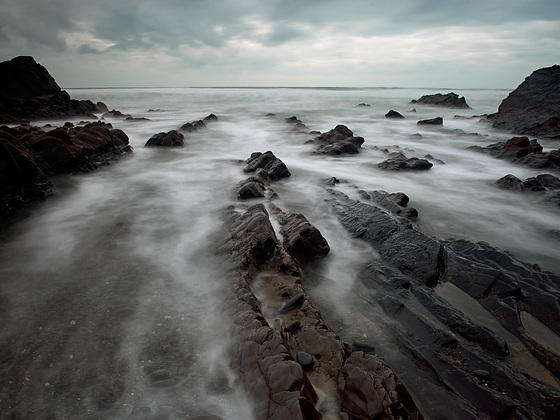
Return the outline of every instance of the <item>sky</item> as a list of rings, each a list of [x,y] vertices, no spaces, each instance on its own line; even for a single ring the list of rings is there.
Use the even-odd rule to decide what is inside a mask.
[[[21,55],[30,55],[47,68],[62,88],[93,87],[296,86],[399,87],[514,88],[534,70],[560,63],[560,0],[207,0],[0,0],[0,62]]]

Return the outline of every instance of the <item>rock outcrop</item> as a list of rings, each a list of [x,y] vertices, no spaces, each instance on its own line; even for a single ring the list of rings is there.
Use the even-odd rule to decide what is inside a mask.
[[[185,139],[182,133],[175,130],[172,130],[168,132],[162,132],[155,134],[146,142],[145,147],[183,147]]]
[[[221,250],[233,267],[226,307],[233,321],[232,346],[233,367],[239,375],[238,380],[253,402],[254,419],[318,419],[322,418],[355,419],[379,418],[386,416],[404,419],[418,419],[420,415],[411,397],[392,371],[373,354],[353,350],[327,324],[302,287],[306,265],[326,256],[330,250],[327,241],[303,214],[284,212],[273,203],[261,203],[246,207],[240,204],[239,208],[229,207],[226,217],[227,236]],[[280,177],[269,176],[285,165],[270,152],[264,154],[255,153],[248,159],[245,171],[271,181]],[[280,232],[275,231],[274,224],[279,225]],[[259,289],[259,298],[253,291]]]
[[[361,344],[388,346],[394,365],[407,365],[407,373],[412,373],[422,385],[410,387],[419,401],[428,400],[427,417],[439,417],[436,407],[442,403],[457,418],[552,418],[560,412],[560,394],[558,382],[560,364],[557,351],[544,345],[525,329],[521,317],[529,314],[550,328],[552,334],[560,335],[560,277],[518,260],[514,257],[485,243],[474,243],[464,240],[440,240],[420,232],[411,221],[379,205],[388,195],[361,191],[361,200],[355,200],[334,189],[328,189],[328,198],[341,223],[351,235],[370,244],[377,252],[365,266],[359,278],[372,295],[365,298],[372,313],[355,307],[354,318],[371,316],[376,329],[387,323],[380,340]],[[507,330],[519,340],[538,362],[527,371],[521,373],[511,355],[508,343],[494,331],[476,321],[476,312],[456,307],[433,287],[450,283],[481,305]]]
[[[354,134],[349,128],[344,125],[337,125],[335,128],[327,132],[321,134],[313,139],[313,142],[319,146],[314,153],[319,154],[323,154],[336,156],[346,154],[355,154],[359,153],[359,150],[364,142],[364,138],[356,136]]]
[[[529,76],[513,91],[501,103],[493,119],[493,126],[496,128],[505,129],[520,134],[553,138],[560,138],[560,65],[555,65],[550,67],[538,69]]]
[[[489,154],[497,158],[508,160],[514,163],[541,169],[545,169],[560,170],[560,149],[543,152],[543,148],[535,138],[531,140],[527,137],[513,137],[505,142],[498,142],[485,147],[479,146],[471,146],[469,149]]]
[[[93,123],[80,127],[69,126],[57,128],[47,131],[37,127],[29,127],[21,126],[16,128],[0,127],[0,214],[5,215],[13,213],[36,199],[47,197],[50,193],[49,176],[63,173],[86,172],[93,170],[124,154],[132,151],[128,137],[123,131],[112,128],[111,124],[99,123]]]
[[[467,104],[465,97],[460,97],[453,92],[445,94],[437,93],[438,94],[425,95],[416,100],[411,100],[410,104],[419,104],[435,106],[453,108],[468,109],[472,108]]]
[[[398,171],[408,171],[413,170],[417,171],[428,170],[434,165],[426,159],[414,157],[408,158],[401,152],[394,152],[389,154],[390,158],[378,164],[379,169]]]
[[[201,129],[207,128],[207,124],[218,121],[218,117],[214,114],[210,114],[202,120],[198,120],[186,123],[182,125],[179,129],[180,131],[191,132],[195,132]]]
[[[386,118],[399,119],[405,119],[405,117],[403,115],[396,111],[392,110],[389,110],[385,115]]]
[[[72,100],[67,92],[62,90],[46,69],[31,57],[20,56],[8,61],[0,63],[0,123],[14,123],[42,119],[61,119],[79,116],[97,119],[94,114],[108,112],[106,105],[100,102],[96,104],[88,100]]]
[[[417,123],[417,125],[427,125],[442,126],[443,124],[443,118],[441,117],[437,117],[435,118],[420,120]]]

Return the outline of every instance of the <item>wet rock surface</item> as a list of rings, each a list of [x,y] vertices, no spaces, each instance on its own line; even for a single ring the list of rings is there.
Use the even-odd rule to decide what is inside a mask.
[[[525,136],[521,137],[513,137],[505,142],[498,142],[485,147],[481,146],[472,146],[468,149],[486,153],[500,159],[508,160],[516,164],[529,166],[534,168],[545,169],[560,170],[560,149],[543,152],[543,148],[536,139],[530,139]]]
[[[146,142],[145,147],[183,147],[185,142],[185,138],[183,134],[175,130],[172,130],[168,132],[162,132],[155,134]]]
[[[338,191],[329,189],[330,201],[341,223],[350,234],[371,244],[378,255],[365,264],[360,279],[371,295],[364,298],[369,306],[378,307],[381,314],[389,320],[383,334],[399,349],[400,356],[392,356],[393,363],[401,364],[406,360],[414,365],[425,386],[412,388],[421,402],[425,398],[436,404],[427,390],[432,386],[444,393],[447,407],[459,418],[496,418],[511,416],[519,418],[548,418],[560,412],[560,392],[557,350],[545,346],[526,329],[520,318],[524,310],[549,328],[553,334],[559,334],[560,326],[556,320],[560,318],[560,279],[557,275],[520,261],[511,255],[485,244],[453,239],[443,241],[424,234],[409,220],[401,217],[386,204],[387,193],[376,194],[362,192],[358,201]],[[519,371],[506,339],[470,317],[475,314],[455,306],[438,291],[440,286],[450,283],[464,292],[485,309],[510,333],[518,339],[538,362],[539,369],[524,373]],[[376,195],[385,203],[384,209],[375,200]]]
[[[385,115],[386,118],[399,119],[405,119],[405,117],[403,115],[396,111],[392,110],[389,110]]]
[[[341,419],[365,419],[383,415],[418,418],[419,414],[409,395],[390,369],[373,354],[353,351],[327,324],[302,287],[302,280],[305,276],[304,265],[328,255],[329,246],[318,230],[302,214],[286,213],[270,203],[268,211],[264,202],[252,206],[228,209],[226,226],[228,230],[227,238],[221,249],[234,269],[227,305],[234,323],[232,351],[234,369],[239,373],[239,380],[253,401],[255,418],[302,419],[336,418]],[[263,155],[255,152],[248,161],[250,170],[262,171],[281,165],[270,155],[259,165],[253,165]],[[280,227],[280,242],[271,221],[276,220]]]
[[[11,214],[35,200],[46,197],[51,194],[48,176],[64,173],[88,172],[108,163],[124,154],[132,151],[128,137],[124,132],[104,123],[92,123],[79,127],[71,125],[46,131],[38,127],[22,126],[14,128],[0,127],[0,169],[1,215]]]
[[[507,190],[531,192],[540,192],[545,193],[546,199],[551,202],[557,204],[557,191],[560,190],[560,179],[553,175],[549,174],[542,174],[522,180],[511,174],[509,174],[496,181],[496,184],[499,188]],[[535,197],[540,197],[540,195],[535,195]]]
[[[218,122],[218,117],[214,114],[210,114],[203,119],[185,123],[179,129],[180,131],[191,132],[195,132],[201,129],[205,129],[209,123]]]
[[[441,117],[435,117],[435,118],[420,120],[417,123],[417,125],[434,126],[442,126],[443,124],[443,118]]]
[[[108,111],[106,105],[100,102],[96,104],[88,100],[72,100],[68,93],[60,88],[54,79],[44,67],[36,62],[32,57],[20,56],[8,61],[0,62],[0,123],[16,123],[39,119],[61,119],[78,116],[91,117],[97,119],[94,114]]]
[[[560,65],[555,65],[550,67],[538,69],[529,76],[513,91],[501,103],[493,120],[493,127],[509,130],[521,134],[553,138],[560,138]]]
[[[408,171],[412,170],[417,171],[421,171],[428,170],[432,168],[433,164],[426,159],[417,157],[407,158],[405,154],[401,152],[394,152],[389,154],[390,158],[384,161],[379,163],[378,166],[381,169],[395,171]]]
[[[313,139],[313,142],[319,146],[314,153],[318,154],[322,154],[336,156],[346,154],[357,154],[365,140],[361,137],[355,136],[353,132],[347,127],[343,125],[337,125],[335,128],[327,132],[321,134]]]
[[[445,94],[437,93],[438,94],[425,95],[421,97],[417,100],[412,100],[409,104],[419,104],[435,106],[444,107],[466,109],[470,109],[470,107],[467,103],[465,97],[461,97],[453,92]]]

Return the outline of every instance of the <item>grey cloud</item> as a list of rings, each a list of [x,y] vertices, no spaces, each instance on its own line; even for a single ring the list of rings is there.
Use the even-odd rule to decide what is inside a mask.
[[[99,54],[100,52],[96,49],[86,44],[82,44],[79,48],[79,50],[78,50],[80,54]]]

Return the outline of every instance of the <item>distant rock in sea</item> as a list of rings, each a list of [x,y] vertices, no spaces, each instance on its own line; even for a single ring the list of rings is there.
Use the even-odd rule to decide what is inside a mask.
[[[78,116],[93,118],[97,119],[94,114],[108,112],[107,106],[101,102],[95,104],[89,100],[73,100],[67,92],[61,89],[54,79],[49,73],[46,68],[36,62],[33,57],[21,56],[8,61],[0,62],[0,123],[15,123],[41,119],[61,119]]]
[[[439,93],[430,95],[425,95],[421,97],[417,100],[410,101],[411,104],[419,104],[435,106],[453,108],[468,109],[472,108],[467,104],[465,97],[460,97],[453,92],[449,92],[451,93],[443,94]]]
[[[560,65],[555,65],[550,67],[538,69],[529,76],[513,91],[502,102],[494,116],[493,126],[496,128],[505,129],[520,134],[551,138],[560,138]]]

